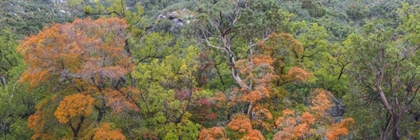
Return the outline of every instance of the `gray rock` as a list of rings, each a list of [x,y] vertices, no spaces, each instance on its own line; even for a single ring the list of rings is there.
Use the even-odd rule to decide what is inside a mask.
[[[174,26],[175,27],[180,28],[184,26],[184,21],[181,19],[177,19],[179,18],[173,20]]]
[[[329,114],[333,117],[335,122],[339,122],[341,121],[344,114],[346,110],[345,106],[342,104],[342,100],[338,98],[335,98],[334,96],[333,101],[335,104],[335,106],[330,107],[330,109],[328,111]]]
[[[60,13],[64,14],[68,13],[64,10],[59,10]]]
[[[172,20],[178,18],[179,15],[178,14],[176,11],[174,11],[170,13],[168,17],[171,21]]]
[[[176,29],[182,29],[182,28],[184,25],[184,21],[181,19],[176,18],[176,19],[173,20],[173,25],[170,30],[173,31]]]
[[[158,19],[166,19],[166,16],[162,14],[159,14],[158,17]]]

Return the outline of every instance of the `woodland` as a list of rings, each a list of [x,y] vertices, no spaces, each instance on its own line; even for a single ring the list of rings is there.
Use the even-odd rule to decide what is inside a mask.
[[[43,139],[144,140],[266,140],[295,140],[299,139],[322,140],[354,139],[383,140],[411,140],[420,139],[420,40],[420,1],[416,0],[0,0],[0,140]]]

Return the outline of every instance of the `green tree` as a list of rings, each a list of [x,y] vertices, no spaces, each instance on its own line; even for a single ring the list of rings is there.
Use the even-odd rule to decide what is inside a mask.
[[[16,65],[22,64],[22,59],[16,51],[17,43],[17,38],[10,30],[6,29],[0,29],[0,34],[1,34],[0,38],[0,42],[2,42],[0,45],[0,78],[2,78],[1,82],[3,86],[7,87],[7,82],[12,78],[7,78],[14,76],[7,73],[12,69],[12,68],[18,66]]]
[[[378,118],[381,122],[380,129],[380,139],[388,139],[391,134],[392,139],[400,139],[404,136],[410,135],[408,130],[402,128],[414,121],[408,117],[407,114],[415,103],[413,100],[417,99],[417,93],[420,86],[419,78],[418,57],[418,43],[405,39],[398,36],[409,36],[413,35],[409,31],[402,35],[397,34],[394,29],[380,26],[380,22],[366,24],[362,35],[351,34],[343,44],[347,47],[349,58],[352,62],[350,71],[352,75],[358,83],[357,91],[364,90],[365,98],[370,102],[379,103],[383,106],[379,109],[385,112],[377,114]]]
[[[24,90],[24,87],[17,84],[17,80],[24,69],[23,60],[21,56],[16,52],[17,42],[17,38],[10,30],[6,29],[1,29],[0,32],[1,36],[0,37],[0,55],[0,112],[1,119],[0,120],[1,129],[0,127],[0,139],[29,139],[32,133],[27,127],[27,120],[28,116],[34,112],[35,102],[39,100],[37,96],[39,92],[38,90],[28,91]],[[21,94],[26,92],[28,95]]]
[[[313,72],[314,77],[310,80],[311,86],[314,86],[328,90],[334,93],[337,98],[343,96],[347,89],[345,85],[349,82],[345,73],[345,69],[350,63],[343,60],[342,52],[344,51],[343,47],[337,44],[333,44],[328,40],[330,36],[327,31],[324,27],[314,23],[307,31],[303,33],[298,36],[298,40],[302,43],[303,49],[303,53],[299,57],[302,62],[307,69]]]
[[[191,47],[180,49],[175,49],[175,53],[165,56],[161,59],[149,58],[149,61],[143,61],[138,64],[133,73],[133,77],[138,81],[136,86],[140,92],[139,96],[138,103],[142,109],[140,112],[143,119],[140,123],[145,124],[142,129],[147,129],[153,131],[154,135],[163,139],[197,139],[200,126],[188,119],[193,116],[189,111],[189,108],[198,100],[209,97],[212,93],[196,87],[197,86],[195,75],[198,65],[197,61],[198,53],[198,49],[192,46]],[[180,47],[178,43],[174,48]]]

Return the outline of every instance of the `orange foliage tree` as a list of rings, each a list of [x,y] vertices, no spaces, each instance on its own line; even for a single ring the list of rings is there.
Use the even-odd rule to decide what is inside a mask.
[[[244,102],[249,104],[247,113],[251,120],[254,120],[256,116],[253,117],[252,114],[258,114],[265,115],[264,119],[271,119],[271,115],[265,106],[259,106],[257,101],[270,97],[271,94],[278,94],[274,87],[284,85],[285,83],[296,82],[302,82],[308,80],[311,74],[298,65],[297,57],[303,52],[301,44],[289,34],[283,33],[279,34],[271,33],[268,38],[262,40],[255,44],[248,46],[250,54],[248,54],[246,58],[233,62],[229,62],[232,64],[232,69],[233,77],[241,89],[237,89],[235,92],[235,96],[234,100],[238,102]]]
[[[235,114],[227,125],[228,130],[232,130],[239,133],[229,136],[237,139],[265,139],[260,130],[257,124],[262,125],[263,131],[270,131],[275,133],[273,139],[278,140],[309,139],[307,138],[324,138],[332,140],[336,140],[341,136],[346,136],[354,123],[353,118],[346,118],[337,123],[333,121],[332,117],[328,114],[328,110],[333,104],[331,101],[332,95],[329,91],[321,89],[314,89],[311,94],[311,105],[306,112],[301,113],[288,109],[282,110],[282,115],[277,118],[274,122],[270,121],[263,121],[266,120],[271,120],[273,117],[268,109],[261,109],[261,105],[254,106],[253,117],[251,121],[248,116],[241,114]],[[222,127],[213,127],[208,129],[204,128],[200,131],[199,139],[227,139],[226,137],[227,131]],[[224,101],[227,99],[217,96],[212,100],[219,101]]]
[[[63,101],[61,101],[59,105],[54,114],[58,121],[59,122],[63,124],[68,124],[73,132],[74,137],[77,137],[80,130],[82,124],[83,124],[85,117],[90,115],[92,112],[93,105],[94,99],[88,95],[78,94],[73,94],[75,95],[70,95],[65,97]],[[80,116],[80,120],[78,122],[76,127],[74,127],[74,125],[70,119],[76,116]]]
[[[304,112],[300,117],[296,112],[292,110],[287,109],[283,110],[282,116],[278,117],[275,123],[277,131],[274,137],[277,140],[302,139],[314,137],[322,137],[326,138],[330,140],[335,140],[342,136],[348,135],[348,129],[354,124],[354,120],[351,118],[342,119],[340,123],[334,123],[330,115],[326,112],[332,105],[330,99],[332,96],[331,92],[321,89],[315,89],[312,93],[311,103],[310,112]],[[309,113],[312,112],[313,114]]]
[[[29,83],[30,88],[45,87],[49,87],[45,93],[45,99],[37,105],[37,112],[29,118],[29,126],[34,129],[36,133],[32,138],[42,138],[42,133],[47,133],[51,128],[43,127],[46,122],[52,123],[49,117],[53,113],[49,110],[60,101],[59,105],[55,110],[54,114],[59,123],[65,124],[70,127],[73,133],[73,137],[77,138],[81,128],[86,128],[93,125],[88,125],[86,120],[90,120],[90,123],[100,123],[108,111],[111,110],[117,113],[126,110],[140,110],[135,103],[135,95],[139,93],[128,85],[126,74],[132,71],[133,64],[129,55],[125,50],[126,40],[124,31],[127,26],[125,20],[116,18],[102,18],[95,20],[89,18],[85,19],[75,19],[74,23],[58,24],[54,24],[49,27],[45,28],[36,35],[32,35],[26,38],[17,49],[23,56],[28,67],[21,76],[20,81]],[[92,113],[94,108],[97,113]],[[92,115],[96,114],[96,120]]]
[[[227,97],[219,93],[212,99],[218,107],[224,106],[229,107],[241,102],[248,104],[248,116],[239,114],[234,115],[227,126],[230,130],[239,132],[240,136],[233,136],[244,139],[264,139],[260,130],[272,132],[275,127],[275,131],[274,139],[298,139],[316,137],[322,137],[330,139],[338,139],[339,136],[344,136],[348,134],[348,130],[354,122],[351,118],[342,120],[339,124],[333,123],[332,117],[326,112],[333,104],[330,100],[333,95],[328,91],[321,89],[315,89],[311,94],[311,104],[310,111],[305,112],[300,115],[294,111],[287,109],[283,111],[283,115],[279,117],[274,121],[270,110],[272,105],[266,101],[271,100],[269,96],[279,94],[277,88],[289,83],[305,82],[313,75],[304,69],[299,62],[299,56],[303,51],[301,44],[289,34],[273,34],[269,35],[267,39],[262,40],[254,46],[249,46],[249,54],[247,58],[235,61],[232,71],[235,80],[241,88],[235,90]],[[214,138],[216,133],[219,137],[224,135],[218,126],[208,129],[203,128],[199,138]]]
[[[205,129],[207,128],[202,128],[201,133],[200,131],[199,138],[197,139],[202,140],[222,140],[227,139],[226,134],[225,136],[225,131],[226,131],[224,127],[211,127],[213,128]]]
[[[313,123],[314,124],[315,120],[312,115],[308,112],[304,112],[301,116],[295,116],[295,111],[294,111],[287,109],[283,111],[283,115],[277,119],[275,123],[277,129],[282,130],[280,131],[279,131],[275,134],[274,139],[278,140],[283,139],[287,140],[288,139],[292,139],[305,138],[305,136],[311,133],[314,133],[314,130],[311,130],[310,127]]]
[[[252,127],[250,119],[245,115],[239,114],[237,114],[233,116],[231,121],[227,124],[228,128],[232,130],[237,131],[241,134],[245,134],[242,139],[258,140],[262,140],[265,139],[259,130],[252,129]]]
[[[230,62],[233,65],[232,68],[233,77],[241,89],[235,89],[228,98],[219,93],[212,100],[216,101],[216,106],[220,106],[223,104],[228,107],[238,103],[248,103],[247,116],[236,114],[228,124],[230,129],[244,134],[243,138],[245,139],[264,138],[259,130],[253,129],[253,127],[267,131],[271,131],[273,127],[272,121],[273,117],[269,108],[264,102],[263,99],[268,99],[273,94],[278,94],[279,91],[276,90],[276,86],[281,86],[286,83],[297,82],[303,82],[307,80],[311,77],[311,74],[298,65],[297,57],[303,52],[301,44],[289,34],[284,33],[278,34],[272,33],[266,38],[253,45],[248,46],[250,54],[248,54],[246,58]],[[230,51],[228,47],[224,47],[228,55]],[[216,48],[220,48],[222,47],[212,46]],[[204,129],[202,131],[208,131],[210,130]]]
[[[107,123],[103,123],[101,126],[94,131],[94,135],[93,139],[96,140],[124,140],[125,138],[126,137],[122,134],[120,129],[112,129],[111,124]]]
[[[273,104],[269,104],[273,100],[279,100],[271,98],[285,94],[285,85],[289,83],[293,83],[303,82],[309,79],[312,74],[306,70],[299,60],[304,50],[301,43],[290,34],[286,33],[275,34],[283,26],[288,27],[289,22],[289,18],[293,15],[275,8],[268,10],[266,21],[262,22],[258,29],[250,27],[252,20],[244,17],[248,17],[252,8],[242,11],[239,2],[224,1],[225,4],[235,8],[231,11],[227,12],[221,11],[217,14],[206,19],[198,24],[202,35],[198,37],[209,47],[220,50],[224,53],[224,58],[227,62],[233,82],[238,86],[227,90],[225,94],[218,94],[213,98],[216,106],[223,106],[226,110],[226,118],[233,122],[236,120],[232,117],[236,113],[241,114],[245,113],[247,117],[247,121],[242,118],[244,122],[249,121],[250,128],[246,130],[252,130],[256,129],[267,132],[273,128],[273,116],[272,111],[278,108]],[[255,39],[260,37],[264,38],[259,41]],[[245,131],[245,129],[238,129],[237,131]],[[218,31],[213,33],[214,29]],[[223,80],[220,78],[223,84]]]

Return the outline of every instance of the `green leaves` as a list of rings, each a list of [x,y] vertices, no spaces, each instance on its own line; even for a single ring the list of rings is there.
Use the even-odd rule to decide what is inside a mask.
[[[138,101],[142,109],[141,112],[147,127],[151,128],[160,137],[164,139],[196,139],[198,136],[200,125],[194,123],[189,120],[191,116],[187,109],[193,101],[208,96],[208,93],[195,91],[196,82],[195,82],[198,63],[197,59],[199,51],[196,47],[192,46],[182,49],[175,47],[159,46],[159,47],[151,45],[152,46],[144,46],[156,49],[155,54],[159,54],[161,58],[160,59],[154,58],[148,58],[138,64],[132,74],[137,81],[137,87],[140,91],[140,97]],[[150,42],[144,42],[147,44],[157,43],[154,40]],[[146,57],[154,54],[145,53]],[[140,57],[145,57],[140,54],[136,54]],[[170,53],[170,52],[178,51],[178,53]],[[161,53],[161,52],[171,51],[166,53]],[[159,34],[150,34],[155,35]]]
[[[0,56],[0,77],[4,77],[6,78],[6,82],[11,79],[13,75],[11,70],[15,67],[19,65],[23,64],[22,58],[16,51],[17,43],[17,39],[15,35],[10,32],[10,30],[4,29],[0,29]]]
[[[125,139],[197,139],[202,126],[210,129],[203,129],[203,139],[239,139],[245,136],[249,138],[273,138],[280,129],[274,121],[286,107],[296,110],[298,114],[309,110],[310,91],[314,88],[323,88],[335,95],[334,102],[338,104],[330,110],[339,108],[341,112],[333,112],[337,121],[344,114],[354,118],[356,125],[351,137],[357,139],[374,139],[393,132],[380,132],[385,128],[399,128],[399,135],[413,138],[420,130],[416,127],[420,105],[417,94],[420,78],[420,32],[420,8],[411,0],[401,6],[396,15],[395,9],[401,1],[396,0],[371,2],[367,0],[350,1],[330,0],[323,1],[305,0],[294,2],[287,0],[148,0],[137,1],[133,0],[68,0],[65,6],[56,1],[42,0],[43,6],[33,3],[34,0],[22,1],[7,0],[0,2],[0,23],[9,29],[0,29],[0,77],[5,78],[7,86],[0,84],[0,127],[0,139],[30,139],[30,135],[40,139],[54,139],[71,138],[77,131],[79,138],[88,139],[100,134],[104,137],[112,132],[124,135]],[[91,26],[76,20],[82,28],[48,26],[56,28],[50,32],[41,32],[46,38],[27,38],[33,41],[23,50],[27,61],[26,66],[20,55],[16,53],[17,39],[31,32],[35,33],[48,22],[73,20],[73,16],[100,18],[124,18],[124,29],[113,29],[117,24],[108,22],[98,26]],[[330,120],[318,123],[311,128],[297,127],[283,134],[289,135],[294,133],[300,137],[306,132],[315,139],[332,128],[325,124]],[[225,129],[238,112],[247,122],[230,123],[232,128],[247,125],[247,130]],[[378,93],[378,85],[382,88],[383,94],[394,112],[391,116]],[[20,84],[16,81],[22,76],[38,87],[29,89],[27,84]],[[396,120],[401,120],[400,126],[391,126]],[[402,114],[400,118],[392,118],[394,114]],[[27,67],[33,71],[22,74]],[[79,99],[86,99],[87,103],[81,103]],[[324,130],[310,130],[320,127]],[[327,101],[320,98],[318,102]]]
[[[407,101],[416,98],[416,91],[412,91],[414,87],[418,87],[420,78],[418,69],[419,63],[416,54],[418,54],[418,45],[413,47],[410,41],[405,36],[409,36],[413,33],[409,31],[401,33],[398,30],[404,31],[404,25],[396,29],[388,27],[383,21],[377,20],[365,25],[364,34],[360,35],[352,34],[343,43],[347,50],[347,61],[351,61],[351,65],[348,69],[350,73],[354,78],[355,89],[353,94],[357,94],[362,90],[361,96],[364,98],[364,101],[356,101],[370,103],[370,106],[378,105],[382,105],[381,110],[387,112],[383,114],[380,113],[372,117],[377,119],[375,124],[385,128],[379,132],[386,133],[393,131],[392,135],[394,139],[401,137],[394,132],[402,133],[409,133],[409,132],[399,128],[404,125],[411,126],[411,119],[401,116],[391,115],[394,121],[390,122],[388,118],[389,114],[406,114],[405,110],[418,105]],[[389,124],[392,128],[387,129],[383,124]],[[369,128],[361,128],[364,126],[357,126],[361,129],[371,129]],[[347,96],[356,98],[359,96]],[[381,136],[386,139],[389,136]]]
[[[178,123],[172,123],[174,122],[169,123],[162,127],[158,127],[157,129],[157,133],[161,135],[164,140],[168,140],[179,139],[184,140],[197,139],[198,137],[199,130],[201,126],[187,119],[192,116],[190,115],[192,114],[187,113],[182,117],[182,121]]]
[[[402,23],[400,23],[399,28],[405,32],[405,34],[404,39],[409,41],[410,44],[419,46],[418,45],[420,44],[420,32],[418,32],[420,29],[420,11],[418,5],[415,5],[411,6],[407,3],[403,3],[402,8],[398,10],[400,18],[402,19]]]

